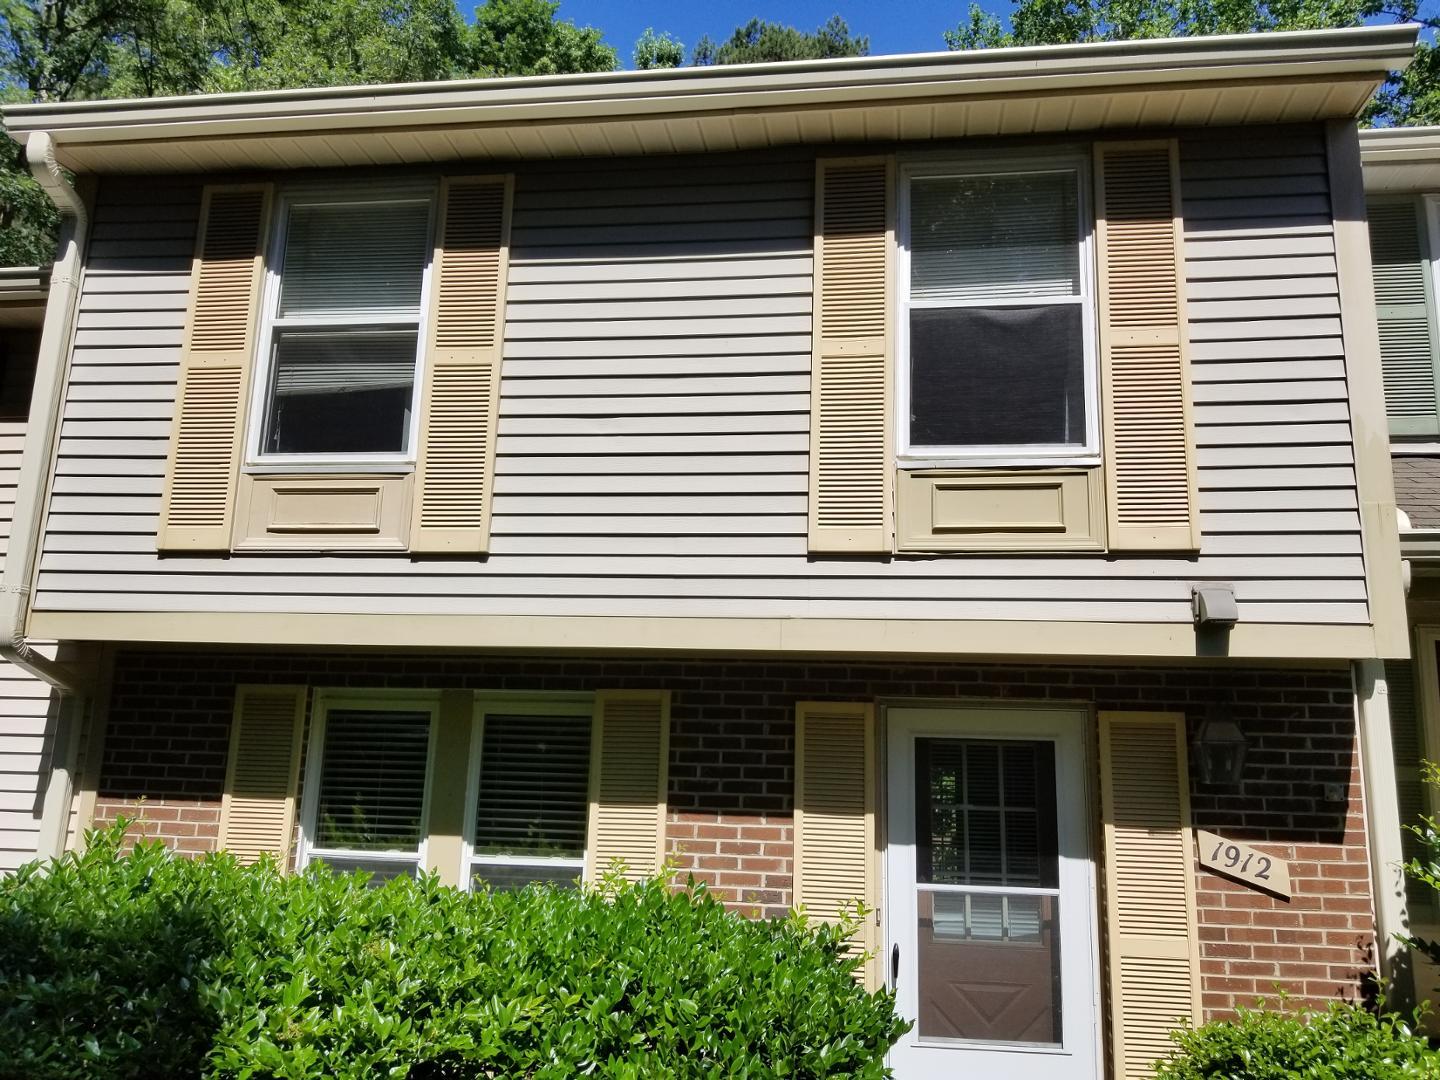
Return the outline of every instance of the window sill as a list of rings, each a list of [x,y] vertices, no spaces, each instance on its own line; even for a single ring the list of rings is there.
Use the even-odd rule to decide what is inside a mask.
[[[369,472],[243,472],[238,484],[233,550],[241,552],[289,551],[320,552],[401,552],[408,551],[414,472],[390,473]]]
[[[1015,553],[1100,552],[1105,550],[1102,470],[1096,465],[1073,467],[1034,467],[1024,470],[965,468],[900,469],[896,487],[896,543],[898,553]]]

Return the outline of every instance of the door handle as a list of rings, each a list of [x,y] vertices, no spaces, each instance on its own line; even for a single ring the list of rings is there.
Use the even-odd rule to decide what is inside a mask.
[[[900,968],[900,945],[897,941],[892,947],[891,956],[891,988],[892,992],[898,990],[898,980]]]

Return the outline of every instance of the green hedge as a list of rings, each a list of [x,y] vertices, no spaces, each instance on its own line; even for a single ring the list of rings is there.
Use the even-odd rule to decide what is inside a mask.
[[[429,879],[366,887],[363,875],[337,876],[320,869],[286,878],[269,866],[241,868],[226,854],[183,860],[148,842],[122,857],[118,830],[93,836],[86,853],[0,881],[0,1076],[8,1078],[348,1077],[647,1076],[787,1077],[884,1075],[883,1055],[905,1029],[888,994],[868,994],[855,984],[839,930],[794,919],[759,923],[734,916],[700,887],[678,892],[662,881],[573,891],[533,888],[517,893],[461,893]]]
[[[1440,1054],[1395,1014],[1379,1016],[1355,1006],[1335,1001],[1324,1011],[1281,1009],[1277,1011],[1238,1009],[1236,1019],[1212,1022],[1193,1030],[1176,1031],[1172,1036],[1179,1049],[1176,1055],[1157,1067],[1157,1080],[1393,1080],[1440,1077]]]

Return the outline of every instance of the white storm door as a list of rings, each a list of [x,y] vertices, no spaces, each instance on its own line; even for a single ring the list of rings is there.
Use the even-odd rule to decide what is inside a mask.
[[[891,1052],[897,1080],[963,1076],[1016,1080],[1096,1080],[1100,1077],[1099,1000],[1095,881],[1085,783],[1084,711],[989,708],[888,709],[887,936],[884,958],[901,1013],[915,1024]]]

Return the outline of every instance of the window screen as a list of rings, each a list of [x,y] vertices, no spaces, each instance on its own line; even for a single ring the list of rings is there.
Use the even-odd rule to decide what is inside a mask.
[[[326,709],[320,759],[309,767],[310,782],[318,784],[308,858],[342,869],[362,867],[387,877],[416,871],[422,839],[431,724],[430,711],[361,707]]]
[[[474,826],[472,879],[495,888],[517,888],[533,882],[572,885],[583,871],[589,803],[591,724],[589,716],[488,713],[484,716]]]
[[[908,446],[918,452],[1006,448],[1085,448],[1089,438],[1087,407],[1089,375],[1086,321],[1087,281],[1083,268],[1079,177],[1074,169],[1045,172],[921,177],[911,179],[909,220],[910,282],[905,314],[909,337]]]
[[[296,202],[287,203],[280,282],[268,336],[268,373],[260,449],[266,455],[403,455],[410,448],[424,276],[430,249],[429,200],[358,203]]]

